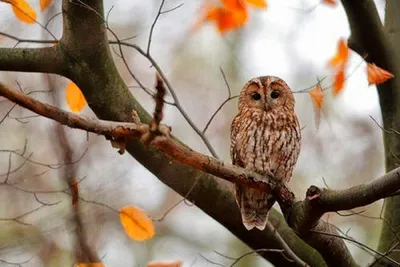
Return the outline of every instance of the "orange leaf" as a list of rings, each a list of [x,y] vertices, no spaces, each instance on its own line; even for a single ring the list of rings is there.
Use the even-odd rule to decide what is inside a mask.
[[[336,74],[334,80],[333,89],[334,95],[336,95],[341,92],[344,86],[345,77],[345,73],[344,68],[341,68]]]
[[[28,24],[31,24],[36,22],[37,15],[34,9],[24,0],[0,0],[0,2],[8,3],[12,5],[12,8],[15,15],[18,19]]]
[[[217,7],[215,7],[208,10],[206,16],[205,20],[211,21],[215,21],[217,25],[219,32],[222,33],[232,29],[238,28],[246,22],[247,18],[247,13],[245,13],[237,11],[233,11],[223,8]]]
[[[323,2],[332,6],[336,6],[337,4],[336,0],[323,0]]]
[[[319,128],[321,113],[321,109],[323,105],[324,101],[324,98],[321,86],[318,83],[318,85],[312,88],[309,92],[309,94],[311,98],[314,105],[315,110],[316,122],[315,122],[317,129]]]
[[[246,0],[247,3],[253,5],[254,7],[261,8],[266,8],[268,5],[266,1],[264,0]]]
[[[333,67],[338,67],[346,65],[349,57],[349,49],[347,45],[347,43],[344,39],[340,39],[338,43],[337,51],[335,56],[329,61],[329,64]]]
[[[76,264],[76,267],[105,267],[105,265],[104,264],[100,262],[101,263],[82,263]]]
[[[137,241],[144,241],[150,239],[155,235],[155,231],[153,223],[151,219],[147,216],[145,212],[138,208],[134,206],[126,206],[121,209],[120,214],[120,221],[124,228],[127,235],[131,238]]]
[[[372,63],[367,63],[367,69],[368,81],[369,85],[375,84],[379,84],[384,82],[394,77],[395,76],[391,73],[379,67]]]
[[[323,105],[324,101],[324,98],[321,86],[318,83],[318,85],[312,88],[309,92],[309,94],[312,100],[314,105],[317,109],[321,109]]]
[[[72,112],[80,112],[86,104],[86,100],[80,89],[77,87],[75,83],[71,82],[67,85],[66,92],[66,100],[68,105]]]
[[[221,1],[225,8],[232,11],[234,10],[238,10],[246,8],[245,3],[244,5],[243,0],[221,0]]]
[[[147,267],[180,267],[182,266],[182,262],[180,261],[152,261],[147,264]]]
[[[52,1],[53,0],[40,0],[40,6],[41,12],[44,12],[50,5]]]
[[[206,5],[203,7],[205,11],[201,19],[196,22],[192,28],[192,31],[198,29],[203,23],[208,21],[215,22],[220,33],[224,33],[230,30],[236,29],[240,27],[246,23],[248,19],[248,12],[244,0],[221,0],[223,6],[218,7]],[[261,0],[250,0],[248,1],[257,2]]]

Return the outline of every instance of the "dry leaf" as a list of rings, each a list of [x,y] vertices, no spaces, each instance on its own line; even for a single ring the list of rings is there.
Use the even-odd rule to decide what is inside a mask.
[[[75,265],[77,266],[75,267],[104,267],[106,266],[102,263],[80,263]]]
[[[146,213],[137,207],[133,206],[126,206],[121,209],[120,214],[120,221],[124,228],[127,235],[131,238],[137,241],[144,241],[152,238],[155,234],[155,229],[152,221],[146,214]]]
[[[266,1],[264,0],[246,0],[247,3],[250,4],[255,7],[260,8],[266,8],[268,5]]]
[[[182,262],[180,261],[152,261],[147,264],[147,267],[180,267],[182,266]]]
[[[336,74],[334,80],[333,89],[334,95],[336,95],[341,92],[344,87],[345,76],[345,72],[343,68],[341,68]]]
[[[19,20],[24,22],[28,24],[32,24],[36,22],[37,15],[34,9],[24,0],[0,0],[0,2],[2,2],[7,3],[12,5],[12,8],[15,15]]]
[[[345,76],[345,69],[346,69],[349,58],[349,49],[347,45],[347,43],[344,39],[340,39],[338,43],[336,55],[329,61],[330,66],[335,67],[336,71],[334,79],[333,90],[334,95],[336,95],[344,88]]]
[[[323,0],[323,2],[332,6],[336,6],[337,5],[337,1],[335,0]]]
[[[318,85],[312,88],[309,92],[309,94],[315,107],[318,109],[321,109],[323,105],[324,101],[324,99],[322,89],[320,85],[318,83]]]
[[[311,98],[314,105],[315,112],[315,116],[316,120],[315,122],[317,129],[319,128],[321,113],[321,109],[323,105],[324,101],[324,98],[321,86],[318,83],[318,85],[312,88],[309,92],[309,94]]]
[[[329,64],[333,67],[343,67],[347,64],[349,56],[349,48],[348,48],[346,40],[342,39],[340,39],[338,43],[336,55],[329,61]]]
[[[205,22],[215,22],[217,26],[218,30],[221,34],[231,30],[239,28],[245,24],[248,20],[248,15],[247,4],[252,5],[257,8],[263,8],[267,7],[267,2],[264,0],[221,0],[222,6],[205,6],[204,9],[205,10],[203,18],[198,21],[191,30],[196,30],[201,25]]]
[[[80,112],[86,104],[87,103],[85,98],[81,91],[75,83],[71,82],[69,82],[66,89],[66,100],[68,105],[72,112]]]
[[[40,6],[41,12],[44,12],[50,5],[52,1],[53,0],[40,0]]]
[[[380,68],[373,63],[367,63],[367,69],[368,81],[369,85],[378,84],[382,83],[394,77],[395,76],[391,73],[381,68]]]
[[[237,10],[241,10],[245,8],[246,8],[245,4],[243,0],[221,0],[222,3],[225,8],[232,11]]]
[[[247,12],[242,12],[234,11],[224,8],[216,7],[208,10],[205,19],[207,21],[215,21],[215,22],[220,33],[223,33],[230,30],[238,28],[246,22],[247,18]]]

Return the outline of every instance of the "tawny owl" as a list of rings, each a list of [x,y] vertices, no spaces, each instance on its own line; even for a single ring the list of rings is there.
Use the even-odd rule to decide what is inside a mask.
[[[242,89],[239,99],[239,112],[232,122],[231,131],[231,145],[230,150],[233,165],[237,165],[264,175],[270,172],[277,179],[287,183],[291,177],[292,172],[300,151],[300,143],[301,135],[299,125],[294,109],[295,102],[294,97],[289,87],[282,79],[272,76],[264,76],[251,79]],[[269,211],[275,201],[271,193],[235,184],[235,191],[236,200],[240,210],[244,226],[249,230],[255,227],[261,230],[265,228]]]

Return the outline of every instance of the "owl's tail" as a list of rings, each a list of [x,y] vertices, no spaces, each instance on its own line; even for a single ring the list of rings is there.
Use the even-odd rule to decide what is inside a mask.
[[[264,230],[268,219],[269,212],[275,201],[272,196],[270,192],[261,191],[256,189],[250,188],[245,187],[240,185],[235,185],[235,189],[236,199],[238,205],[242,216],[242,221],[247,230],[251,230],[255,227],[260,230]]]

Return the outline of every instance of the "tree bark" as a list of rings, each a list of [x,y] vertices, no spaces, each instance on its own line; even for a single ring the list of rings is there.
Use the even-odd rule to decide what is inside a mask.
[[[386,170],[388,172],[399,166],[400,148],[400,136],[391,130],[400,130],[400,71],[399,66],[400,50],[393,48],[400,45],[400,37],[398,33],[400,25],[400,1],[386,1],[386,10],[385,29],[380,20],[375,4],[372,0],[342,0],[343,5],[347,14],[349,20],[351,31],[351,36],[349,39],[349,46],[363,57],[369,62],[374,63],[378,66],[391,72],[395,77],[377,87],[382,114],[384,131],[383,138],[385,150]],[[400,233],[398,226],[400,223],[400,196],[385,198],[383,215],[384,221],[378,247],[379,251],[386,253],[396,261],[400,261],[400,251],[387,251],[390,249],[399,249],[397,237]],[[383,258],[379,261],[373,266],[393,266]]]

